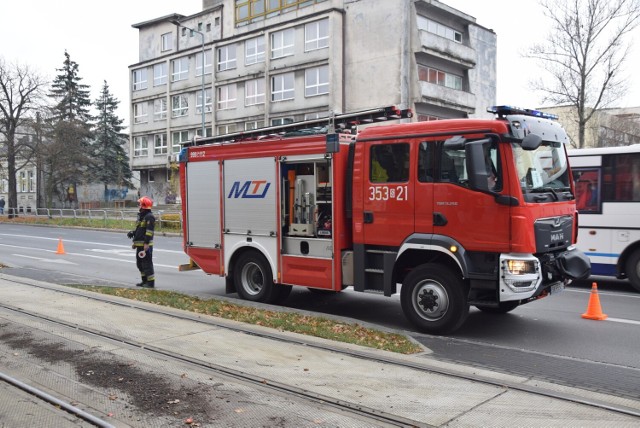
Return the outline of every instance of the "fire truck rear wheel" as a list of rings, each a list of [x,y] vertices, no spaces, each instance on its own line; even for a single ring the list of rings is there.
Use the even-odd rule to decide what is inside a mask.
[[[640,292],[640,250],[636,250],[628,259],[625,267],[627,276],[631,283],[631,284],[636,290]]]
[[[451,270],[441,265],[433,264],[424,264],[414,269],[404,280],[401,290],[401,303],[404,314],[409,320],[423,332],[431,334],[447,334],[457,329],[467,318],[469,307],[462,278]]]
[[[237,292],[242,299],[256,302],[269,303],[273,302],[279,295],[279,289],[273,284],[273,278],[270,267],[264,256],[254,251],[250,251],[241,255],[237,261],[234,271],[234,280]]]

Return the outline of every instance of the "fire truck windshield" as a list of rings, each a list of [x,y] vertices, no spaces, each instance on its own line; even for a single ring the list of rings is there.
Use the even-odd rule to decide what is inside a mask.
[[[514,156],[514,160],[519,181],[524,194],[533,193],[548,193],[552,195],[553,199],[558,200],[557,192],[569,192],[571,188],[569,178],[569,173],[565,147],[560,143],[550,143],[544,142],[535,150],[524,150],[520,144],[514,143],[512,145]]]

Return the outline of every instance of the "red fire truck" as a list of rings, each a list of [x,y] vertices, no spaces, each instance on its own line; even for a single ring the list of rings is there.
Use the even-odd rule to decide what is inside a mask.
[[[457,119],[412,123],[365,125],[370,123],[410,117],[412,112],[389,107],[248,132],[198,139],[185,146],[179,154],[185,250],[191,261],[180,269],[200,268],[206,273],[226,277],[226,291],[251,301],[277,303],[286,298],[294,285],[336,293],[352,286],[353,290],[391,296],[399,290],[403,314],[422,332],[442,335],[456,330],[466,320],[470,305],[489,313],[506,313],[523,304],[560,291],[572,280],[590,275],[589,259],[574,247],[578,226],[573,183],[565,149],[566,133],[555,117],[538,111],[504,106],[490,108],[496,119]]]

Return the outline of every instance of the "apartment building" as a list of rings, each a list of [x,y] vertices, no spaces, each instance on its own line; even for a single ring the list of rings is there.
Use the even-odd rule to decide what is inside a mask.
[[[199,135],[217,135],[390,105],[413,109],[415,121],[487,116],[486,107],[495,103],[496,89],[496,34],[477,24],[475,18],[435,0],[203,0],[202,11],[193,15],[172,14],[133,25],[139,32],[139,62],[130,66],[131,112],[131,163],[133,171],[140,171],[141,191],[159,203],[173,203],[179,193],[175,158],[183,143]]]
[[[583,148],[590,148],[624,146],[634,144],[640,144],[640,107],[633,107],[629,108],[606,108],[595,111],[588,109],[587,114],[594,113],[586,126],[585,131]],[[541,107],[540,110],[557,115],[567,133],[571,148],[579,148],[579,132],[577,111],[575,106],[562,105],[558,106]]]

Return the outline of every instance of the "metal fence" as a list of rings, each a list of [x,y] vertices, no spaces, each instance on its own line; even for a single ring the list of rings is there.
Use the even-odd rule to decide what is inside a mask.
[[[108,220],[117,220],[131,222],[133,227],[137,219],[138,209],[82,209],[60,208],[38,208],[34,210],[28,210],[12,208],[6,208],[3,213],[11,217],[31,217],[39,219],[54,219],[58,218],[85,219],[101,221],[106,225]],[[160,229],[165,228],[182,232],[182,215],[181,211],[175,210],[159,210],[153,212],[156,218],[156,222]]]

